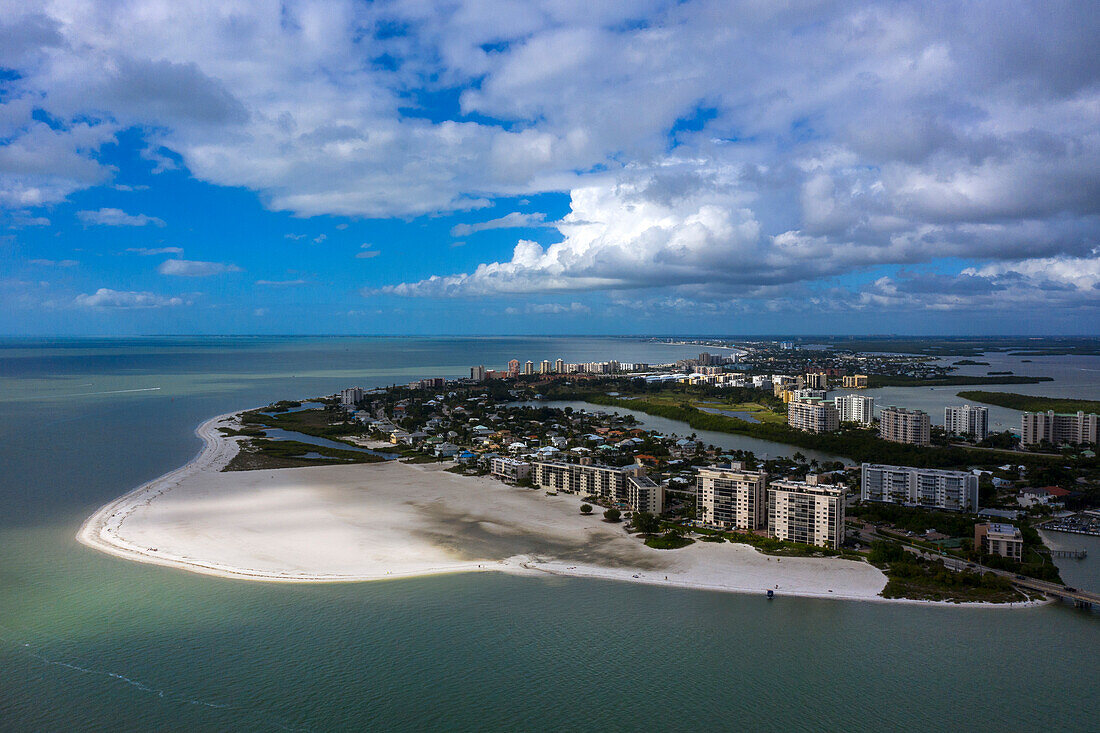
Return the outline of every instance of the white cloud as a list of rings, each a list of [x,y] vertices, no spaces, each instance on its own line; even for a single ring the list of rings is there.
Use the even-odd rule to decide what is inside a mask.
[[[126,291],[118,291],[106,288],[100,288],[93,294],[79,294],[73,301],[76,306],[94,309],[143,309],[180,306],[187,304],[185,300],[179,297],[171,297],[158,295],[150,292]]]
[[[77,217],[86,225],[115,226],[140,227],[150,225],[161,227],[165,226],[165,222],[161,219],[143,214],[132,215],[116,208],[101,208],[95,211],[86,210],[77,212]]]
[[[184,250],[179,247],[168,246],[170,247],[150,248],[139,247],[133,248],[127,248],[126,251],[144,256],[149,256],[165,254],[182,254]]]
[[[379,255],[380,251],[371,249],[372,245],[368,243],[361,244],[361,251],[355,255],[356,258],[365,259],[373,258]]]
[[[169,259],[161,263],[158,267],[158,272],[164,275],[188,277],[203,277],[232,272],[239,272],[243,270],[236,265],[228,263],[209,262],[178,259]]]
[[[1006,14],[1002,3],[981,0],[959,7],[833,2],[809,4],[697,2],[499,4],[335,1],[321,4],[241,5],[217,14],[186,4],[70,3],[12,6],[0,23],[0,65],[14,70],[0,113],[0,206],[21,210],[53,204],[81,189],[108,182],[114,171],[97,157],[122,128],[143,130],[146,156],[162,167],[181,165],[198,180],[257,191],[266,206],[304,216],[404,217],[486,208],[494,198],[571,191],[573,218],[554,223],[564,240],[546,247],[519,241],[511,259],[391,287],[391,292],[424,295],[657,287],[663,282],[717,289],[804,282],[878,265],[916,264],[953,256],[983,262],[1085,257],[1100,237],[1100,64],[1095,49],[1100,14],[1069,4],[1023,2]],[[550,225],[519,212],[490,221],[457,226],[454,237],[496,227]],[[458,108],[440,101],[458,90]]]
[[[521,308],[515,307],[507,307],[504,312],[508,315],[517,315],[522,314],[543,315],[547,314],[554,315],[581,315],[591,313],[591,307],[575,301],[570,303],[530,303]]]
[[[51,267],[74,267],[80,264],[77,260],[69,259],[56,260],[46,259],[33,259],[28,262],[33,265]]]
[[[511,212],[505,216],[480,223],[455,225],[450,231],[452,237],[460,237],[483,231],[508,228],[524,228],[546,226],[544,213],[531,213]]]
[[[255,285],[278,287],[293,287],[308,284],[308,281],[304,279],[295,279],[291,280],[257,280]]]

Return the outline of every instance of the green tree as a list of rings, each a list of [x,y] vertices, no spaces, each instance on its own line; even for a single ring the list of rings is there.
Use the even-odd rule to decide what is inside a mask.
[[[592,514],[593,508],[590,504],[585,503],[580,506],[580,510],[581,514],[587,515]]]
[[[608,508],[603,514],[606,521],[612,522],[616,522],[620,521],[621,516],[621,512],[616,508]]]
[[[632,519],[632,525],[635,530],[643,534],[650,535],[655,534],[660,531],[660,520],[654,515],[648,512],[637,512]]]

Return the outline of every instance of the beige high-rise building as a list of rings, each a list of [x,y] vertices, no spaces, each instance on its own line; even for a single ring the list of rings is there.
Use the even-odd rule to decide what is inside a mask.
[[[843,487],[816,484],[815,477],[808,477],[807,482],[789,481],[776,481],[771,483],[768,489],[768,530],[770,535],[778,539],[836,549],[843,543],[845,520],[845,491]]]
[[[828,390],[828,375],[824,372],[819,372],[815,373],[809,373],[805,375],[804,382],[805,386],[812,389],[821,390]]]
[[[1059,414],[1052,411],[1046,412],[1023,412],[1021,419],[1021,444],[1025,446],[1039,443],[1045,440],[1053,445],[1093,443],[1098,442],[1098,416],[1092,413],[1088,414],[1080,411],[1075,414]]]
[[[563,360],[559,358],[555,361],[554,368],[554,373],[561,374],[565,372],[565,365]]]
[[[879,418],[880,422],[879,433],[881,438],[893,442],[924,446],[930,445],[930,418],[928,414],[919,410],[911,410],[890,406],[881,410]]]
[[[713,466],[699,469],[697,485],[699,514],[700,520],[709,526],[747,531],[765,528],[767,521],[767,473],[762,471],[745,471],[742,463],[733,463],[730,468]]]
[[[832,432],[839,429],[839,413],[833,404],[819,400],[793,400],[788,403],[788,424],[794,428],[816,433]]]
[[[534,375],[534,364],[532,361],[528,361],[524,364],[523,373],[525,375]]]
[[[552,369],[550,360],[542,360],[540,364],[539,371],[540,374],[550,374]]]
[[[864,389],[868,387],[868,376],[857,374],[855,375],[850,375],[842,377],[842,386],[846,389]]]

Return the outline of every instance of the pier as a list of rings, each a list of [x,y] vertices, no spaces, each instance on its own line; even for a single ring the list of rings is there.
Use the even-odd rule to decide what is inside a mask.
[[[1087,550],[1082,549],[1078,550],[1059,550],[1051,549],[1050,552],[1051,557],[1066,557],[1076,559],[1084,559],[1087,555]]]

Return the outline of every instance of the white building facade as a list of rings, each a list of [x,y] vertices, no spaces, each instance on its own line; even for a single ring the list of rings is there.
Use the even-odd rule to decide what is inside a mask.
[[[945,430],[948,434],[964,436],[970,436],[977,441],[984,440],[988,435],[988,409],[981,406],[962,405],[945,407]]]
[[[861,500],[874,501],[965,512],[977,512],[979,508],[979,476],[968,472],[863,463],[861,471]]]
[[[853,422],[865,425],[871,425],[874,418],[874,397],[850,394],[834,397],[834,405],[838,413],[840,422]]]

